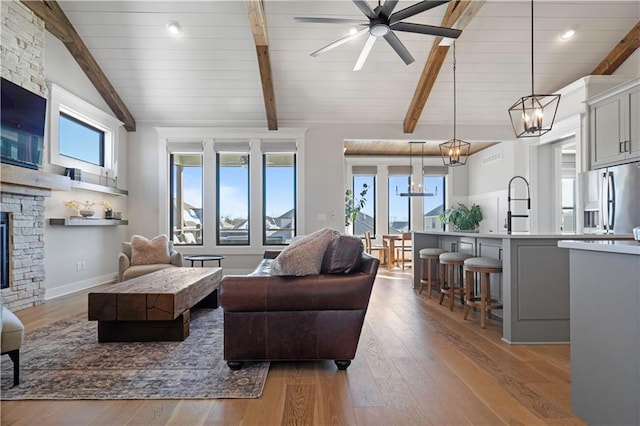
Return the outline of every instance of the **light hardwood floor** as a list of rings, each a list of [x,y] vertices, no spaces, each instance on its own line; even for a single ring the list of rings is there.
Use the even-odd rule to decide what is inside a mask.
[[[248,425],[321,425],[336,424],[381,425],[548,424],[561,425],[584,424],[570,409],[569,345],[541,345],[513,346],[501,342],[501,324],[491,319],[484,331],[479,326],[477,313],[472,311],[467,321],[462,320],[463,309],[458,299],[453,313],[437,303],[437,298],[427,299],[425,291],[421,296],[410,287],[411,269],[391,272],[381,267],[377,278],[356,358],[346,372],[338,372],[333,362],[272,363],[263,395],[260,399],[234,400],[144,400],[122,401],[2,401],[0,414],[2,425],[199,425],[203,424]],[[48,302],[44,305],[19,311],[18,315],[24,323],[27,331],[86,310],[86,292]]]

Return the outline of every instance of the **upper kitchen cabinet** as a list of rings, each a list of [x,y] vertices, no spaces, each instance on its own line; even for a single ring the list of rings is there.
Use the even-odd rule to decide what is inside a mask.
[[[587,101],[588,108],[591,169],[593,169],[640,160],[640,78],[634,78],[628,82],[602,93]]]

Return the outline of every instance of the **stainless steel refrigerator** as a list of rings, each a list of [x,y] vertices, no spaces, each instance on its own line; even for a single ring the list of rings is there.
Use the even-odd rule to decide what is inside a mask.
[[[598,233],[631,234],[633,228],[640,225],[640,162],[620,165],[583,173],[579,178],[584,204],[584,219],[583,224],[585,233]]]

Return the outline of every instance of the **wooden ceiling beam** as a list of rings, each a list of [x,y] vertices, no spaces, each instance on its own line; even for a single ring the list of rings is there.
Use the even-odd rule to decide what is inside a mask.
[[[97,90],[118,119],[122,121],[127,131],[136,131],[136,121],[104,73],[59,5],[55,0],[43,1],[30,1],[24,0],[21,2],[45,23],[45,28],[61,41],[71,54]]]
[[[601,62],[591,73],[591,75],[610,75],[614,72],[634,53],[636,49],[640,48],[640,20],[635,25],[626,35],[607,55]]]
[[[435,37],[433,44],[405,118],[403,127],[405,133],[413,133],[422,113],[435,82],[449,50],[449,46],[440,46],[443,37]],[[453,0],[448,5],[447,9],[441,23],[442,27],[453,27],[463,30],[473,18],[484,4],[486,0]]]
[[[275,98],[272,74],[270,65],[269,48],[265,13],[263,0],[245,0],[250,25],[256,47],[256,51],[260,73],[266,114],[268,127],[269,130],[277,130],[278,128]]]

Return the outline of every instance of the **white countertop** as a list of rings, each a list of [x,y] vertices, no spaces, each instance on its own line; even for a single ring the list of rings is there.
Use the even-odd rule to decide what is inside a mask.
[[[640,242],[636,242],[635,240],[562,240],[558,242],[558,246],[562,248],[603,252],[625,254],[636,255],[640,256]]]
[[[511,234],[504,233],[485,233],[463,232],[439,231],[415,231],[416,234],[462,237],[483,238],[512,239],[571,239],[606,240],[629,240],[634,241],[632,234],[582,234],[542,233],[536,234],[525,232],[515,232]]]

